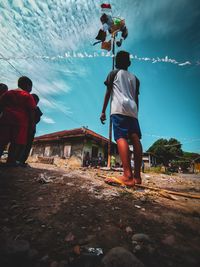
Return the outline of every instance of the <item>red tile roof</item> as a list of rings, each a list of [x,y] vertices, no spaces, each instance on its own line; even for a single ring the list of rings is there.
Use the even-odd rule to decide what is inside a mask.
[[[83,128],[78,128],[70,130],[66,130],[52,133],[36,137],[35,136],[34,142],[38,142],[51,141],[59,140],[67,138],[78,137],[87,136],[103,142],[108,143],[109,141],[110,140],[101,135],[96,133],[88,128],[82,127]]]

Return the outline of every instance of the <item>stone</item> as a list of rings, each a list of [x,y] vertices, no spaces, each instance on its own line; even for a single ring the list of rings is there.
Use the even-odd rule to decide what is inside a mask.
[[[49,261],[49,255],[47,254],[43,256],[40,261],[45,263]]]
[[[31,261],[37,258],[39,254],[39,252],[38,251],[34,249],[30,249],[28,253],[28,257],[30,261],[31,259]]]
[[[74,246],[73,251],[76,255],[80,255],[81,253],[81,249],[79,245],[75,245],[77,246]]]
[[[163,244],[171,246],[172,245],[175,243],[175,237],[172,235],[168,235],[170,236],[166,236],[162,241]]]
[[[154,254],[155,252],[155,248],[150,245],[148,245],[147,248],[148,253],[150,254]]]
[[[69,266],[68,262],[63,260],[63,261],[60,262],[58,266],[61,267],[69,267]]]
[[[28,218],[26,221],[26,223],[30,223],[34,222],[34,219],[32,218]]]
[[[134,205],[136,208],[141,209],[141,206],[137,205]]]
[[[50,265],[50,267],[58,267],[59,266],[57,261],[53,261]]]
[[[134,255],[129,251],[122,247],[114,247],[116,248],[112,248],[105,256],[102,260],[102,266],[105,267],[144,267],[144,264],[138,259],[137,259],[135,255]]]
[[[144,196],[143,195],[140,199],[141,202],[146,202],[147,200],[148,199]]]
[[[132,241],[142,242],[146,242],[144,241],[149,242],[150,242],[150,239],[148,235],[141,233],[137,233],[139,234],[134,234],[132,237]]]
[[[133,232],[132,228],[129,226],[127,226],[125,230],[127,234],[129,234]]]
[[[27,254],[30,248],[30,245],[28,241],[24,240],[13,240],[8,243],[7,250],[9,254]]]

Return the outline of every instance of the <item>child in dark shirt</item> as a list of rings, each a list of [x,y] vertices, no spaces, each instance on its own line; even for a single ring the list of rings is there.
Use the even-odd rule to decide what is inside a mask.
[[[23,153],[22,154],[19,159],[20,166],[25,167],[27,166],[26,160],[28,159],[29,154],[32,147],[32,145],[36,131],[36,124],[40,122],[41,117],[43,114],[39,107],[38,108],[39,99],[38,95],[34,94],[31,94],[34,99],[36,106],[34,120],[34,126],[30,125],[28,133],[27,143]]]
[[[6,92],[8,91],[8,86],[6,84],[0,83],[0,98],[1,96],[2,95]]]
[[[0,83],[0,97],[5,93],[8,91],[8,86],[6,84]],[[0,118],[1,118],[3,114],[2,111],[2,107],[0,107]]]

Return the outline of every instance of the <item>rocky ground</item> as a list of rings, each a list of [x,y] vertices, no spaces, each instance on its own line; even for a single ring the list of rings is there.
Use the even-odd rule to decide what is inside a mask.
[[[100,267],[102,258],[106,255],[110,259],[104,259],[104,266],[128,266],[165,267],[195,267],[200,266],[200,199],[163,194],[147,189],[138,189],[134,190],[106,185],[101,175],[118,175],[117,171],[112,173],[95,169],[79,169],[59,168],[53,165],[37,164],[32,164],[30,168],[0,168],[0,201],[1,205],[0,212],[0,266],[5,267],[23,266],[44,267]],[[200,195],[200,175],[185,175],[181,174],[172,176],[161,174],[143,173],[143,185]],[[120,265],[115,265],[107,262],[112,261],[113,255],[107,254],[109,250],[116,247],[122,248],[115,251],[114,257]],[[126,254],[122,249],[126,249]],[[130,262],[135,261],[134,265]]]

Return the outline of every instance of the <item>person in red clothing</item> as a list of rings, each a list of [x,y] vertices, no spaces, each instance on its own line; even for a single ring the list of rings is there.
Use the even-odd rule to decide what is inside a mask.
[[[32,89],[32,82],[27,76],[21,76],[18,81],[18,88],[13,90],[8,91],[0,97],[0,106],[3,110],[3,114],[0,120],[0,157],[3,153],[3,149],[9,142],[10,144],[8,155],[7,163],[11,165],[16,165],[16,160],[21,153],[25,146],[27,142],[28,130],[29,125],[34,122],[34,116],[36,107],[36,103],[30,93]]]

